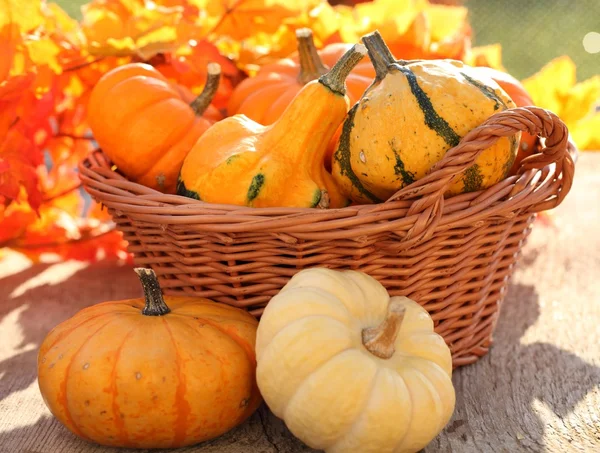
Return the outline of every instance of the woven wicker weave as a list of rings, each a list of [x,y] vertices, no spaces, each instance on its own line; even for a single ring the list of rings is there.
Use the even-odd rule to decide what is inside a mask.
[[[538,107],[510,109],[496,114],[483,124],[466,135],[458,146],[450,150],[428,175],[401,190],[385,203],[332,210],[285,208],[255,208],[211,204],[175,195],[166,195],[129,181],[113,170],[101,150],[93,154],[80,164],[80,174],[85,188],[95,199],[108,207],[118,227],[124,234],[137,265],[150,266],[156,271],[165,294],[201,296],[246,309],[258,316],[270,298],[300,269],[313,266],[361,270],[380,280],[392,295],[407,295],[421,304],[431,313],[438,331],[450,346],[455,366],[472,363],[487,352],[509,277],[537,212],[555,207],[563,200],[571,187],[574,171],[574,161],[566,127],[554,114]],[[519,176],[512,176],[484,191],[469,193],[445,199],[443,195],[453,176],[470,166],[481,150],[491,145],[498,137],[512,135],[520,129],[546,138],[544,151],[523,160]]]

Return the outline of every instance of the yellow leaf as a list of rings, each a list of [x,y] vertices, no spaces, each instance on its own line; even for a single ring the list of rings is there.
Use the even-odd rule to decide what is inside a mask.
[[[2,13],[0,16],[0,28],[11,23],[17,24],[22,32],[31,32],[45,21],[41,13],[41,8],[42,4],[40,1],[26,0],[0,0],[0,10]]]
[[[600,99],[600,76],[595,76],[573,86],[563,98],[563,105],[560,113],[564,120],[573,123],[587,117],[591,112],[593,108]]]
[[[563,101],[568,92],[576,84],[576,67],[573,61],[567,56],[563,56],[555,59],[546,64],[540,71],[522,82],[525,88],[531,96],[535,104],[552,111],[560,116],[562,111]]]
[[[472,48],[465,59],[466,63],[472,66],[484,66],[505,71],[506,71],[502,63],[502,48],[500,44],[491,44],[493,45],[480,46]]]
[[[431,41],[441,41],[448,37],[455,35],[461,32],[467,20],[467,15],[468,11],[466,7],[462,7],[443,5],[429,5],[425,11],[431,25]]]
[[[535,104],[551,111],[558,115],[567,126],[575,142],[580,149],[600,149],[600,139],[597,134],[600,129],[600,111],[594,110],[600,101],[600,75],[579,83],[576,82],[576,65],[569,57],[565,56],[552,60],[537,73],[522,82],[531,95]]]
[[[277,31],[284,19],[297,16],[307,12],[319,4],[323,0],[205,0],[199,4],[207,11],[207,20],[212,23],[211,30],[218,35],[225,35],[234,39],[242,40],[259,33],[273,33]]]
[[[57,62],[57,57],[61,52],[61,48],[53,41],[48,38],[41,38],[30,35],[30,39],[25,40],[24,43],[31,59],[36,65],[41,66],[46,65],[50,67],[54,73],[58,74],[62,73],[62,66]]]
[[[600,151],[600,111],[579,121],[570,131],[574,141],[580,150],[589,150]]]

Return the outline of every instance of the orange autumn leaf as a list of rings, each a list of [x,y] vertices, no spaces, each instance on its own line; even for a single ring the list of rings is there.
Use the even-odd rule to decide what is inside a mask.
[[[125,243],[120,232],[115,231],[112,222],[105,222],[92,218],[75,218],[62,208],[72,203],[80,202],[74,194],[64,197],[61,203],[50,206],[43,206],[38,216],[24,204],[16,203],[4,210],[2,223],[3,227],[0,233],[0,247],[8,247],[25,255],[34,261],[38,261],[42,255],[58,255],[62,260],[73,259],[85,261],[115,260],[128,262],[131,258],[125,250]]]
[[[38,176],[35,169],[39,164],[39,157],[35,151],[33,143],[17,127],[13,127],[8,132],[0,144],[0,202],[5,205],[19,196],[21,187],[25,188],[29,205],[35,210],[40,206],[42,196],[39,190],[38,181]]]
[[[292,18],[297,16],[321,3],[321,0],[197,0],[198,5],[205,10],[207,15],[206,22],[211,32],[218,35],[222,35],[240,41],[249,37],[256,33],[275,33],[282,22],[287,18]]]
[[[232,60],[222,55],[215,45],[205,40],[199,41],[191,40],[173,52],[167,54],[154,66],[170,80],[189,89],[193,94],[198,95],[203,88],[207,78],[207,68],[209,63],[215,62],[221,66],[221,78],[218,89],[212,104],[220,109],[224,108],[233,88],[243,78],[243,74]]]
[[[600,120],[600,111],[596,108],[600,103],[600,76],[595,76],[582,82],[577,83],[576,72],[576,65],[568,56],[562,56],[551,61],[535,74],[522,82],[524,86],[530,94],[535,104],[554,112],[563,120],[569,129],[574,141],[580,149],[600,149],[598,137],[598,127]]]

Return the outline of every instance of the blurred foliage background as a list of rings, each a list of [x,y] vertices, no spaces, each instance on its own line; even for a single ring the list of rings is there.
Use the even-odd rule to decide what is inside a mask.
[[[591,31],[600,32],[600,0],[467,0],[461,3],[468,7],[470,12],[470,21],[474,30],[474,41],[476,45],[498,43],[502,44],[504,65],[509,72],[521,79],[530,76],[553,58],[566,54],[577,64],[577,74],[580,81],[600,73],[600,53],[592,54],[585,51],[582,43],[585,35]]]
[[[474,30],[474,45],[498,43],[502,44],[504,65],[509,72],[520,79],[530,76],[553,58],[563,55],[569,55],[577,65],[578,80],[583,80],[600,73],[600,53],[590,54],[585,51],[582,42],[585,35],[593,31],[600,32],[600,0],[442,0],[437,3],[460,4],[467,6],[470,12],[470,21]],[[90,0],[54,0],[74,17],[80,18],[80,6]]]

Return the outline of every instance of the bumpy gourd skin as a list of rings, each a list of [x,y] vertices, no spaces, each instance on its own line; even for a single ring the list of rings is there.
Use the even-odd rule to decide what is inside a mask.
[[[399,189],[426,175],[431,166],[440,160],[449,149],[457,145],[463,136],[495,113],[516,106],[497,83],[476,73],[473,69],[459,61],[449,60],[434,60],[392,65],[383,79],[374,85],[350,111],[333,159],[333,174],[343,192],[356,202],[371,203],[386,200]],[[453,195],[487,188],[506,177],[516,156],[519,135],[508,138],[502,138],[481,154],[473,165],[454,181],[446,195]]]

